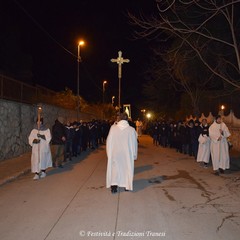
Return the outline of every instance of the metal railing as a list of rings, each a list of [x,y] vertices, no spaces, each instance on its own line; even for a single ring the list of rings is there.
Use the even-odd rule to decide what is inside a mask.
[[[14,101],[31,104],[38,102],[51,103],[46,100],[51,96],[52,96],[56,94],[57,93],[53,91],[44,87],[37,85],[38,86],[34,86],[22,82],[7,76],[0,74],[0,98],[3,99]]]

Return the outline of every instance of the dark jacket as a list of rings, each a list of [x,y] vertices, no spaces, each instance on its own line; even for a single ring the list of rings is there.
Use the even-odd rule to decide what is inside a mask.
[[[66,142],[61,139],[64,137],[66,138],[65,126],[57,120],[56,119],[55,123],[52,128],[52,144],[55,145],[62,145]]]

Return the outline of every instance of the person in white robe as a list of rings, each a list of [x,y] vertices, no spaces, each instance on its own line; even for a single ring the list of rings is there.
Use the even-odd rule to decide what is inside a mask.
[[[134,163],[137,158],[138,145],[137,138],[137,134],[135,129],[129,125],[128,121],[128,117],[126,113],[121,113],[119,117],[119,121],[111,126],[107,139],[106,144],[106,149],[108,160],[107,164],[106,185],[107,189],[111,187],[111,192],[115,194],[118,190],[118,187],[123,187],[126,191],[133,190]]]
[[[143,123],[139,118],[136,122],[136,130],[139,137],[143,135],[142,134]]]
[[[211,147],[211,153],[213,168],[215,175],[219,175],[219,173],[224,173],[224,170],[229,169],[230,167],[229,147],[228,145],[227,138],[231,135],[228,128],[224,122],[223,123],[222,119],[220,115],[218,115],[213,123],[209,128],[209,135],[211,140],[211,144],[210,149]]]
[[[45,127],[43,124],[43,119],[41,118],[39,126],[38,127],[38,123],[31,132],[28,138],[30,144],[32,148],[31,161],[31,171],[36,174],[35,175],[33,179],[35,180],[46,177],[46,169],[50,167],[52,167],[52,157],[50,147],[51,136],[50,129]]]
[[[197,162],[202,163],[205,168],[207,168],[209,163],[210,157],[210,143],[209,130],[209,126],[207,122],[207,119],[203,119],[200,125],[201,132],[198,139],[199,143],[197,158]]]

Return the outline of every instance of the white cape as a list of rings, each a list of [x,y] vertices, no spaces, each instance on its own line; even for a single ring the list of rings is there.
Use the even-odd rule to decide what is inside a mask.
[[[42,170],[44,170],[48,168],[48,167],[52,167],[52,159],[50,147],[49,142],[50,144],[51,138],[51,134],[49,129],[43,130],[41,130],[33,129],[30,134],[29,137],[29,143],[32,147],[31,164],[31,169],[33,173],[38,172],[38,173]],[[46,140],[42,139],[41,139],[39,144],[34,144],[32,143],[34,139],[38,139],[37,135],[38,133],[42,135],[45,135]]]
[[[132,190],[133,188],[134,164],[134,162],[137,158],[138,143],[137,142],[137,134],[134,128],[130,126],[127,121],[121,120],[116,124],[112,125],[107,138],[106,147],[107,154],[108,160],[107,166],[106,187],[108,188],[112,185],[116,185],[120,187],[124,187],[128,190]]]
[[[227,138],[231,135],[228,128],[225,123],[217,124],[219,123],[214,122],[209,128],[209,135],[211,139],[211,144],[210,149],[211,147],[211,153],[213,168],[214,172],[220,168],[224,170],[230,168],[230,164],[229,149],[227,141]],[[221,135],[220,133],[220,129],[224,130],[223,131],[222,139],[219,142],[218,139]]]

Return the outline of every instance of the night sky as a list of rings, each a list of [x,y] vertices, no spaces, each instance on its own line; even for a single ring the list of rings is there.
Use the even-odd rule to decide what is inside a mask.
[[[31,57],[32,63],[31,67],[33,75],[31,82],[33,84],[38,84],[57,91],[62,91],[66,87],[72,89],[76,94],[77,82],[77,46],[79,39],[83,39],[86,43],[85,47],[81,47],[81,56],[83,61],[80,65],[80,95],[90,102],[100,102],[102,98],[102,82],[105,80],[109,81],[106,87],[106,101],[110,102],[113,95],[118,96],[118,87],[117,64],[109,62],[111,58],[116,58],[120,49],[123,53],[123,57],[130,59],[131,62],[123,65],[122,87],[122,103],[128,103],[136,105],[144,101],[141,91],[142,85],[144,81],[144,72],[148,66],[149,56],[149,43],[145,40],[133,40],[133,36],[134,28],[129,23],[127,16],[127,10],[134,13],[143,12],[151,12],[155,7],[154,1],[150,0],[107,0],[103,1],[91,0],[66,1],[52,0],[32,1],[34,0],[8,0],[1,3],[1,24],[2,32],[6,35],[10,33],[17,33],[16,42],[12,43],[17,45],[21,52]]]

